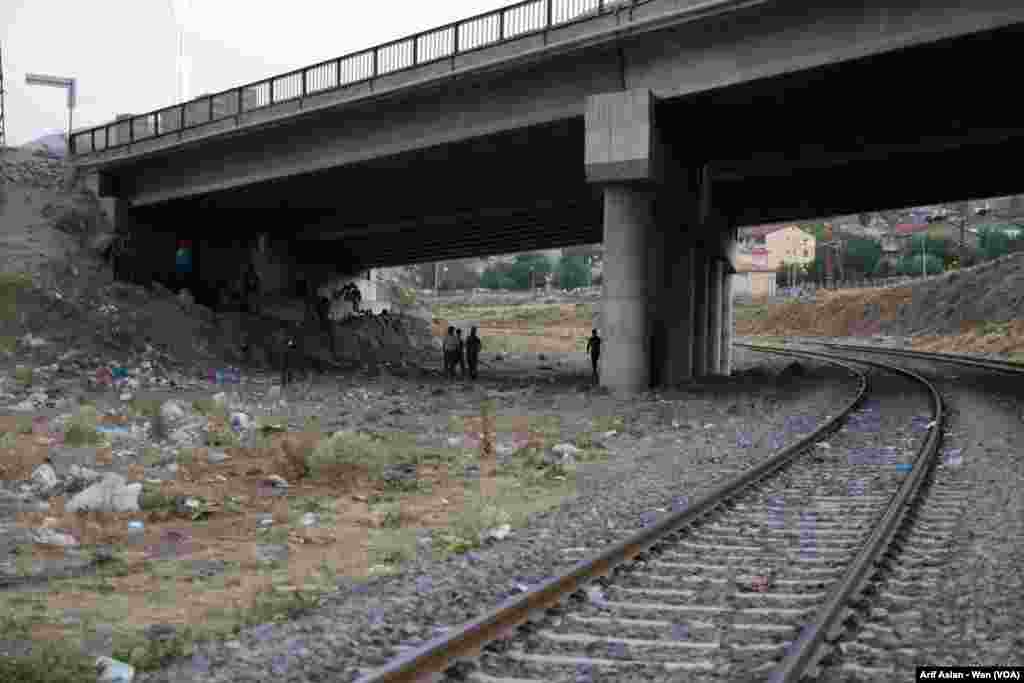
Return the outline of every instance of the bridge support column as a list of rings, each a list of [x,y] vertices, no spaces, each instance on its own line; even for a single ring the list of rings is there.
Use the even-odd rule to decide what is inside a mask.
[[[694,337],[693,352],[693,377],[702,377],[706,375],[708,370],[709,338],[708,340],[710,316],[709,305],[710,286],[709,279],[711,267],[711,262],[707,251],[703,248],[697,248],[695,252],[693,313],[692,328]]]
[[[628,391],[644,391],[649,387],[650,371],[648,277],[648,233],[653,230],[653,193],[625,184],[614,184],[604,187],[604,235],[605,257],[602,321],[604,341],[600,369],[601,384],[610,388]]]
[[[660,139],[654,121],[654,99],[649,89],[598,94],[587,98],[585,120],[585,168],[588,182],[603,184],[605,262],[602,312],[603,338],[600,378],[601,384],[609,389],[633,392],[649,389],[652,373],[661,375],[665,334],[660,322],[664,309],[660,301],[649,298],[660,296],[662,263],[653,262],[664,258],[663,250],[650,249],[648,245],[657,244],[655,202],[662,177]],[[657,357],[652,356],[652,341]]]
[[[696,249],[683,238],[677,226],[662,226],[669,236],[666,242],[663,258],[667,261],[663,288],[657,294],[662,300],[665,317],[666,341],[664,369],[662,383],[669,385],[676,385],[692,378],[694,373],[693,357],[694,335],[693,321],[694,316],[695,264]]]
[[[708,374],[719,374],[721,365],[723,326],[723,292],[725,271],[723,260],[716,259],[711,263],[709,281],[710,286],[709,293],[709,338],[708,361]]]
[[[731,375],[733,351],[732,347],[734,330],[734,310],[733,275],[726,272],[723,279],[722,299],[723,309],[722,344],[720,368],[720,373],[727,376]]]

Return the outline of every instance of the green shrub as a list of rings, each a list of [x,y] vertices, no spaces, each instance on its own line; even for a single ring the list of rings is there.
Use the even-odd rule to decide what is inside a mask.
[[[34,378],[34,371],[31,367],[19,365],[15,369],[14,374],[15,380],[25,387],[28,387],[32,385]]]
[[[18,433],[24,435],[29,435],[33,433],[33,419],[29,416],[19,416],[16,420],[16,425]]]
[[[392,461],[391,451],[386,443],[367,434],[341,431],[321,441],[307,459],[307,467],[314,476],[325,467],[340,465],[355,465],[367,467],[372,474],[379,475],[384,467]]]
[[[238,435],[227,425],[222,423],[218,423],[208,427],[205,434],[205,442],[208,447],[219,448],[237,447],[239,443]]]
[[[416,302],[416,293],[412,288],[404,287],[398,287],[398,299],[400,304],[404,306],[413,306]]]
[[[389,502],[378,505],[375,511],[381,515],[381,527],[394,529],[401,527],[401,504],[398,502]]]
[[[32,284],[31,276],[21,273],[0,273],[0,320],[11,320],[15,318],[17,312],[16,305],[17,295],[21,292],[30,289]]]
[[[441,554],[462,553],[480,546],[484,535],[487,531],[511,522],[511,518],[508,513],[483,499],[476,498],[466,500],[462,510],[455,518],[449,528],[436,530],[433,536],[436,550]]]
[[[64,431],[64,441],[67,445],[76,447],[80,446],[99,445],[102,441],[102,436],[96,429],[99,417],[96,408],[84,404],[76,414],[69,418]]]
[[[158,486],[143,482],[139,500],[139,505],[140,509],[150,511],[148,510],[166,509],[174,505],[173,499],[162,492]]]

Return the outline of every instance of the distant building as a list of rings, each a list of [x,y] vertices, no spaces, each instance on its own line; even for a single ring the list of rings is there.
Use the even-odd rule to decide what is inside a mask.
[[[737,272],[732,276],[733,292],[735,297],[756,299],[776,296],[777,275],[774,269],[765,267],[738,263],[736,267]]]
[[[750,263],[776,270],[784,263],[808,264],[814,261],[816,244],[814,236],[791,224],[773,224],[740,229],[740,247],[747,249],[751,256]],[[766,254],[758,253],[755,260],[753,250],[759,248],[764,249]]]

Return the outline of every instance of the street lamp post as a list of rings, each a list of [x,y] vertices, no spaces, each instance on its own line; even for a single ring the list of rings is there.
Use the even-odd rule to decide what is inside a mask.
[[[54,87],[66,88],[68,92],[67,107],[68,105],[68,123],[66,149],[66,154],[70,157],[72,149],[72,136],[73,112],[76,101],[76,79],[72,78],[66,78],[37,74],[26,74],[26,84],[31,85],[44,85]]]

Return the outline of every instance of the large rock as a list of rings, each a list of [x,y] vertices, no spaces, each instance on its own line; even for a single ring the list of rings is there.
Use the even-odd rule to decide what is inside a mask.
[[[74,465],[85,467],[94,467],[97,463],[97,449],[94,447],[59,447],[52,450],[49,459],[58,476],[65,476],[70,472],[70,468]]]
[[[44,463],[35,468],[31,476],[32,483],[41,496],[46,496],[52,493],[57,487],[59,482],[56,472],[52,466]]]
[[[73,494],[79,492],[92,485],[102,479],[103,475],[96,471],[73,463],[68,470],[66,477],[65,487],[65,491]]]
[[[186,416],[186,411],[179,401],[173,400],[169,400],[161,405],[160,412],[161,416],[167,426],[172,427],[177,426]]]
[[[124,477],[115,473],[106,473],[101,480],[75,495],[65,506],[65,510],[69,512],[97,511],[106,512],[136,512],[140,510],[138,502],[142,487],[142,483],[126,484]]]

